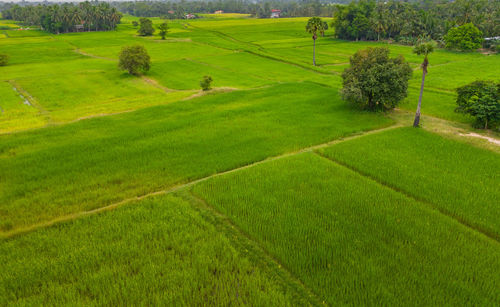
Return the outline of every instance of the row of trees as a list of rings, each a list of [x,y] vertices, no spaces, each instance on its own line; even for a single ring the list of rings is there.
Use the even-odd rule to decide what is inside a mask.
[[[113,2],[112,5],[118,8],[121,12],[135,16],[146,17],[154,17],[163,16],[167,18],[183,18],[186,13],[213,13],[214,11],[221,10],[226,12],[250,14],[260,18],[269,18],[271,13],[271,9],[280,9],[282,17],[319,16],[332,16],[335,6],[331,4],[322,2],[318,0],[288,1],[277,1],[279,0],[265,1],[235,0],[219,0],[215,1],[185,1],[179,2],[163,1],[153,2],[149,1],[119,2]]]
[[[365,109],[372,111],[382,111],[394,108],[407,96],[408,82],[412,74],[412,69],[402,56],[389,58],[389,48],[369,48],[364,50],[359,50],[350,58],[350,67],[346,68],[342,74],[343,84],[341,91],[343,99],[354,103]],[[458,106],[455,111],[473,116],[475,120],[474,127],[488,129],[500,124],[500,82],[480,80],[458,88],[456,101]],[[433,52],[435,45],[430,42],[423,42],[414,47],[414,53],[424,57],[421,67],[423,71],[419,98],[413,126],[419,128],[420,122],[421,110],[425,79],[429,62],[428,57]]]
[[[85,31],[105,31],[115,29],[116,25],[120,22],[122,15],[117,9],[104,2],[90,2],[86,1],[77,5],[70,3],[47,5],[26,6],[14,5],[9,8],[2,11],[3,18],[20,21],[26,25],[31,26],[38,26],[44,30],[54,33],[64,33],[84,30]]]
[[[339,38],[353,40],[367,40],[394,39],[412,43],[416,42],[419,38],[426,37],[436,40],[442,40],[451,28],[473,22],[486,37],[500,36],[500,0],[473,0],[441,1],[406,2],[392,0],[387,2],[371,0],[361,0],[357,2],[352,2],[348,5],[337,5],[335,9],[333,25],[336,34]]]

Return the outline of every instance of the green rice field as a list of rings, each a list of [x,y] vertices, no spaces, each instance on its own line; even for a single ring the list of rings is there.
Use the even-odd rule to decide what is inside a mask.
[[[484,132],[471,128],[472,118],[455,112],[456,88],[479,79],[498,79],[500,55],[437,50],[431,54],[423,99],[421,128],[411,128],[420,90],[422,57],[412,53],[412,47],[382,42],[352,42],[335,39],[331,28],[316,43],[317,66],[312,66],[312,39],[305,29],[307,18],[256,19],[246,14],[205,14],[195,20],[170,20],[167,38],[137,36],[136,17],[124,16],[116,31],[51,34],[37,29],[25,30],[14,22],[0,19],[0,54],[9,54],[9,65],[0,67],[0,304],[4,306],[76,305],[299,306],[340,305],[497,306],[500,302],[500,151],[494,141],[500,139],[497,131]],[[405,101],[396,110],[384,113],[365,112],[340,99],[341,75],[355,51],[376,46],[389,47],[392,56],[402,54],[414,70]],[[124,45],[143,44],[151,57],[151,70],[138,77],[118,70],[118,54]],[[199,86],[204,75],[213,76],[213,90],[204,93]],[[468,136],[472,131],[492,141]],[[151,18],[156,27],[163,19]]]

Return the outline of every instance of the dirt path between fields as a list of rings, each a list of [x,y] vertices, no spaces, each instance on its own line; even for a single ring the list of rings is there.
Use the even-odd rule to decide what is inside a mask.
[[[162,86],[159,82],[155,80],[150,78],[143,75],[141,77],[142,81],[143,80],[147,83],[153,86],[166,92],[167,93],[171,92],[175,92],[179,90],[172,89]]]
[[[342,142],[354,139],[368,135],[374,134],[402,127],[398,123],[388,127],[356,133],[346,137],[332,140],[328,142],[315,145],[303,148],[297,151],[285,153],[280,155],[270,157],[239,167],[225,171],[220,172],[182,184],[175,185],[163,190],[151,192],[146,194],[125,199],[121,201],[95,209],[87,211],[83,211],[55,218],[51,220],[42,222],[28,226],[24,228],[20,228],[5,232],[0,234],[0,238],[9,238],[31,232],[43,228],[84,217],[111,210],[126,204],[156,196],[170,194],[190,187],[213,178],[233,173],[259,165],[304,153],[310,152]]]
[[[75,52],[82,55],[93,58],[105,60],[112,61],[117,61],[119,60],[105,57],[98,56],[91,54],[85,52],[78,48],[74,49],[74,53]]]
[[[472,133],[464,134],[460,133],[459,135],[469,137],[473,137],[487,140],[492,143],[496,145],[500,146],[500,139],[498,139],[491,137],[486,136],[471,132]]]

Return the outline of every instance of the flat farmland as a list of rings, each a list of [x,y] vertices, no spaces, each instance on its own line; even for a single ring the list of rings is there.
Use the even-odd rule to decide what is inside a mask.
[[[125,15],[115,31],[54,34],[34,29],[21,31],[19,23],[0,19],[0,54],[9,54],[9,65],[0,67],[0,288],[0,305],[211,305],[290,306],[351,305],[467,305],[492,306],[500,303],[500,193],[500,161],[497,131],[483,132],[470,128],[471,118],[455,112],[456,88],[479,79],[496,79],[500,68],[499,54],[467,53],[438,49],[430,55],[422,108],[422,129],[410,128],[420,89],[422,57],[412,53],[412,47],[385,42],[347,41],[335,39],[331,28],[316,40],[317,67],[312,65],[313,41],[305,29],[308,18],[256,19],[247,14],[206,14],[195,20],[168,20],[169,31],[164,41],[157,34],[141,38],[132,22],[139,18]],[[413,69],[406,100],[392,112],[367,112],[341,100],[342,74],[356,50],[381,46],[389,48],[392,56],[403,55]],[[119,52],[125,45],[143,45],[151,58],[151,70],[136,77],[118,69]],[[208,75],[214,78],[211,91],[201,91],[199,82]],[[469,137],[471,131],[493,141]],[[165,21],[153,16],[154,27]]]

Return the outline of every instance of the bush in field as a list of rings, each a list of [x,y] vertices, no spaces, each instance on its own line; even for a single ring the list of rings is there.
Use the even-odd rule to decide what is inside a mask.
[[[450,29],[444,39],[446,43],[446,48],[451,49],[456,49],[464,51],[471,51],[480,48],[483,41],[483,33],[476,27],[472,23],[468,23],[461,26]]]
[[[161,35],[162,40],[165,40],[166,35],[168,32],[168,24],[165,22],[161,24],[158,26],[159,32],[160,37]]]
[[[140,18],[139,22],[140,24],[139,31],[138,29],[138,34],[141,36],[152,36],[155,31],[154,27],[153,29],[153,24],[151,20],[146,18]]]
[[[119,55],[119,69],[127,70],[130,74],[137,75],[140,71],[144,72],[150,70],[150,57],[147,52],[144,46],[138,45],[134,45],[132,46],[127,46],[123,47]]]
[[[136,21],[132,21],[132,25],[135,27],[136,27],[140,24]]]
[[[5,54],[0,54],[0,66],[6,66],[8,63],[9,56]]]
[[[342,75],[343,81],[343,87],[341,91],[343,99],[357,104],[363,108],[374,111],[392,109],[403,99],[407,96],[408,81],[412,74],[412,70],[409,65],[401,55],[395,58],[389,58],[390,49],[386,48],[370,48],[356,52],[350,59],[350,67],[345,69]]]
[[[457,102],[458,106],[455,111],[457,112],[469,114],[476,118],[475,126],[487,129],[500,122],[500,83],[495,83],[492,81],[476,81],[472,83],[461,87],[457,89]]]
[[[200,85],[203,91],[207,91],[211,89],[211,84],[213,80],[211,76],[204,76],[202,80],[201,82],[200,80]]]

